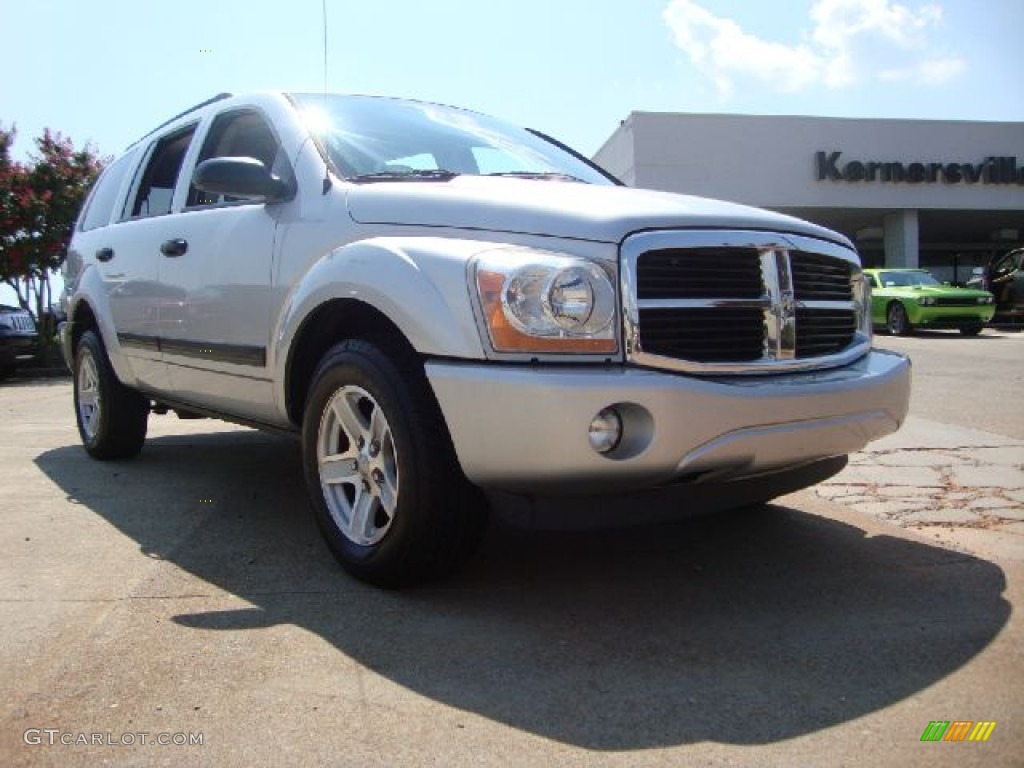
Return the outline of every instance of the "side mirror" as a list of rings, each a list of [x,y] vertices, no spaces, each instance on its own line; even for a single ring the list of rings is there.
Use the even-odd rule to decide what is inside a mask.
[[[250,157],[222,157],[205,160],[197,166],[193,174],[193,183],[196,188],[208,193],[246,199],[261,199],[267,202],[277,202],[290,199],[293,194],[290,185],[280,178],[272,174],[261,161]]]

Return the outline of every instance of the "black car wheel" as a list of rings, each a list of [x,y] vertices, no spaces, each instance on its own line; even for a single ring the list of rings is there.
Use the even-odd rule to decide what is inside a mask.
[[[964,326],[959,329],[961,334],[965,336],[976,336],[980,334],[983,329],[983,325],[978,324],[976,325]]]
[[[909,335],[913,330],[905,309],[901,303],[897,302],[893,302],[887,309],[887,322],[886,326],[889,333],[893,335],[902,336]]]
[[[418,360],[403,360],[366,341],[350,340],[334,346],[323,359],[313,377],[303,422],[303,457],[305,474],[316,520],[334,556],[344,568],[359,579],[378,586],[398,587],[444,575],[462,565],[478,547],[486,518],[483,496],[467,482],[459,466],[440,411]]]
[[[74,373],[74,403],[78,428],[85,450],[96,459],[114,459],[131,457],[138,454],[145,440],[150,404],[141,394],[121,384],[114,373],[101,340],[94,331],[85,331],[77,344]]]

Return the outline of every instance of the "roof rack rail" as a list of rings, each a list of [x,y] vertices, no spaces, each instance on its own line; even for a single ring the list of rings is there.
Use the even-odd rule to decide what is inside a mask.
[[[137,144],[149,136],[155,133],[171,123],[188,114],[216,102],[233,96],[233,93],[222,92],[179,113],[168,119],[146,134],[141,137],[126,148],[129,149]]]

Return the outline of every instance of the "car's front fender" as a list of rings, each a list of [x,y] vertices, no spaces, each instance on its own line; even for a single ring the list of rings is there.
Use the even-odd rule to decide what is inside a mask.
[[[445,238],[401,237],[382,237],[356,242],[331,251],[312,265],[293,288],[285,302],[274,332],[271,354],[278,391],[283,398],[289,352],[308,317],[325,303],[340,299],[360,301],[379,311],[395,324],[412,346],[423,355],[467,359],[483,359],[485,355],[477,327],[466,275],[466,265],[475,254],[498,245],[485,242]]]

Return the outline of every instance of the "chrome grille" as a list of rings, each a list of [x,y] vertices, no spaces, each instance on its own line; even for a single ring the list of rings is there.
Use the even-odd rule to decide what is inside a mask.
[[[623,286],[626,351],[631,362],[650,366],[695,372],[748,373],[838,365],[864,353],[870,346],[869,332],[863,329],[867,317],[866,292],[855,254],[847,248],[810,238],[757,232],[705,232],[681,231],[643,233],[628,239],[623,247]]]
[[[952,297],[935,297],[935,306],[981,306],[977,299],[972,297],[968,298]]]
[[[856,331],[856,317],[852,311],[835,311],[798,308],[796,312],[796,324],[799,331],[796,338],[795,358],[803,359],[835,354],[840,352],[849,345]]]
[[[36,330],[34,321],[32,317],[26,313],[12,313],[10,317],[14,329],[21,331],[34,331]]]
[[[725,295],[737,298],[760,298],[764,292],[758,251],[751,249],[695,248],[691,249],[670,249],[646,252],[642,256],[643,267],[638,273],[637,293],[639,299],[675,298],[684,299],[714,298]]]
[[[852,301],[851,266],[848,262],[840,261],[830,257],[800,252],[791,252],[790,257],[794,292],[798,301]]]
[[[758,309],[726,308],[722,309],[640,309],[640,325],[643,330],[644,349],[651,353],[673,358],[711,362],[757,359],[762,355],[763,345],[762,311]]]

